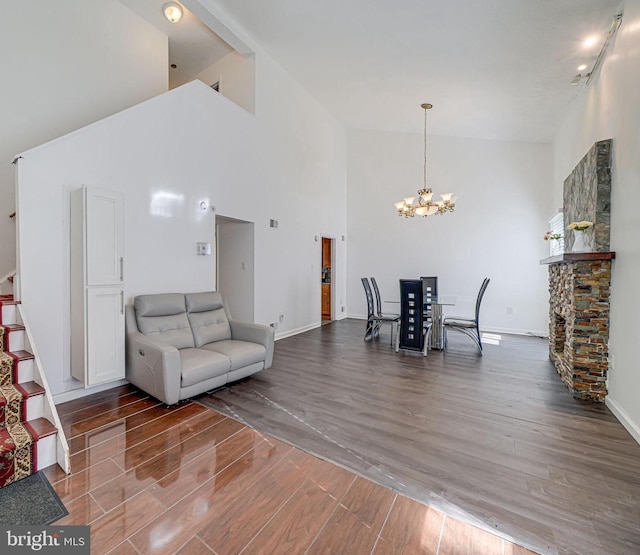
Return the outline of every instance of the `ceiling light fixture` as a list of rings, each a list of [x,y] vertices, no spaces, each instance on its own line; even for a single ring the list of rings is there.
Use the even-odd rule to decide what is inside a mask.
[[[163,13],[166,19],[172,23],[176,23],[179,22],[183,14],[183,10],[181,6],[175,2],[169,2],[163,5]]]
[[[576,86],[574,85],[579,85],[582,83],[582,79],[587,77],[586,75],[584,76],[581,74],[579,73],[574,76],[575,77],[571,80],[570,84]]]
[[[425,103],[420,105],[424,110],[424,157],[423,188],[418,191],[418,197],[407,197],[395,204],[399,216],[412,217],[416,215],[425,217],[436,214],[440,215],[454,210],[457,198],[451,193],[440,194],[442,200],[432,201],[433,194],[431,187],[427,188],[426,184],[427,164],[426,152],[427,146],[427,111],[433,107],[431,104]]]
[[[623,16],[623,12],[619,12],[613,18],[606,36],[598,54],[589,72],[584,73],[582,72],[588,68],[588,64],[582,64],[577,67],[578,72],[571,81],[571,85],[580,85],[583,81],[588,85],[591,79],[594,75],[603,61],[609,44],[617,32],[621,24]],[[583,41],[583,46],[588,48],[596,44],[601,39],[595,35]]]

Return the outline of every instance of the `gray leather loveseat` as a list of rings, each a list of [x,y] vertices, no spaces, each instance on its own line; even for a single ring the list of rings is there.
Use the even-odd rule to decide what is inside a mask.
[[[272,363],[274,346],[274,333],[272,328],[262,325],[232,321],[220,294],[216,292],[183,293],[141,295],[134,298],[134,304],[126,306],[126,376],[128,381],[168,405],[243,378],[270,367]]]

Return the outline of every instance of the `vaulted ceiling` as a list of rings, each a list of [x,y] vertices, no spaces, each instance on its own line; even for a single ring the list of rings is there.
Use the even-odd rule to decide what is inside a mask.
[[[435,106],[429,115],[429,132],[444,135],[506,140],[551,142],[569,105],[585,82],[575,87],[570,84],[584,62],[589,72],[602,46],[613,19],[620,8],[620,0],[401,0],[394,2],[384,0],[198,0],[226,21],[233,20],[315,97],[349,127],[421,133],[423,122],[422,102],[430,102]],[[597,40],[591,47],[584,46],[584,40],[593,36]]]

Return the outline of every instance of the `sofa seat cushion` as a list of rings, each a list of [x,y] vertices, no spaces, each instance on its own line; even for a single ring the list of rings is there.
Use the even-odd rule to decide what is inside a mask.
[[[238,340],[223,340],[207,344],[201,347],[201,349],[226,355],[231,360],[231,370],[235,370],[258,362],[264,362],[266,357],[266,350],[264,346],[256,343]]]
[[[231,368],[229,357],[221,353],[208,350],[189,348],[178,350],[180,356],[181,364],[181,387],[186,387],[229,372]]]

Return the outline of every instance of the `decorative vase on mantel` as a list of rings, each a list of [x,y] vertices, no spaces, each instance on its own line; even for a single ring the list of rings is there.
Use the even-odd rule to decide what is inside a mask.
[[[590,252],[592,251],[591,247],[587,244],[587,240],[585,235],[585,231],[574,229],[574,240],[571,252],[574,253]]]

